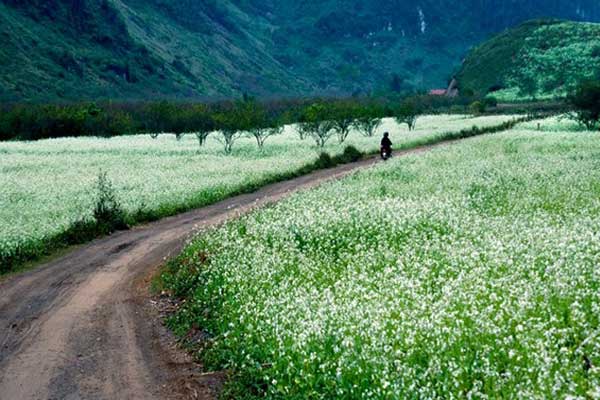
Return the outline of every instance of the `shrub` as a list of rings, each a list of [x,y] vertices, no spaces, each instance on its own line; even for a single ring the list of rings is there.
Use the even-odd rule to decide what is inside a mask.
[[[329,168],[335,166],[335,162],[329,154],[325,152],[321,152],[318,158],[315,162],[314,166],[318,169],[322,169]]]
[[[483,102],[479,101],[475,101],[469,105],[469,113],[473,115],[479,115],[485,112],[486,108],[486,106]]]
[[[105,172],[101,172],[98,177],[97,186],[97,198],[93,214],[98,226],[100,232],[107,234],[121,229],[125,229],[128,227],[125,221],[125,214],[116,196],[116,192],[112,183]]]
[[[363,157],[363,153],[359,151],[356,147],[352,146],[347,146],[344,150],[344,151],[338,158],[341,163],[349,163],[358,161]]]

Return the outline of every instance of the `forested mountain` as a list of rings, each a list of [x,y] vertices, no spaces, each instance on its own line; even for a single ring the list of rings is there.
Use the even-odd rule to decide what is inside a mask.
[[[541,16],[590,21],[600,20],[600,4],[595,0],[466,0],[458,2],[449,0],[304,0],[33,0],[0,0],[0,99],[6,101],[41,100],[196,98],[230,97],[245,92],[261,96],[294,96],[306,94],[345,94],[387,90],[425,89],[445,85],[447,80],[459,67],[469,48],[496,33],[523,21]]]
[[[482,95],[489,94],[500,100],[510,100],[555,97],[561,97],[573,92],[579,83],[586,80],[600,80],[600,24],[596,23],[571,22],[556,20],[533,20],[504,32],[481,44],[469,54],[457,76],[461,88],[466,91],[473,91]]]

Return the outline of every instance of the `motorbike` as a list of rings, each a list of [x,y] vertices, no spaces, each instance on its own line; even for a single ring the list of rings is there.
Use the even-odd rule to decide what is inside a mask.
[[[385,161],[386,161],[390,158],[392,154],[391,149],[383,147],[381,147],[380,152],[381,158]]]

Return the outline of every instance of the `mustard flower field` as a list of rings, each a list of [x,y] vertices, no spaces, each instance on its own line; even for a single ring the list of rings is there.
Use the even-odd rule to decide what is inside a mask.
[[[149,135],[110,138],[71,138],[44,140],[33,142],[0,142],[0,262],[20,254],[44,253],[46,247],[78,221],[91,219],[96,197],[96,182],[100,173],[104,172],[114,185],[117,197],[127,214],[148,214],[158,217],[171,215],[184,210],[209,204],[249,188],[285,178],[318,159],[319,151],[309,139],[300,140],[291,126],[283,134],[269,139],[262,151],[257,148],[253,138],[242,138],[235,145],[232,155],[226,156],[215,132],[202,149],[192,134],[179,141],[172,135],[162,135],[153,140]],[[397,148],[418,145],[422,140],[433,141],[447,133],[475,126],[483,127],[501,124],[514,116],[480,117],[441,115],[421,117],[413,133],[389,120],[385,120],[379,131],[389,130]],[[335,136],[324,150],[333,155],[341,153],[346,145],[352,145],[365,152],[378,150],[379,137],[365,138],[355,131],[344,145],[337,144]],[[0,273],[7,269],[0,265]]]
[[[524,124],[509,132],[471,139],[424,154],[398,158],[306,192],[202,234],[166,270],[161,278],[165,289],[183,301],[169,323],[181,336],[201,331],[198,355],[211,370],[231,370],[230,392],[233,398],[318,399],[600,399],[600,140],[598,133],[567,130],[571,125],[555,119]]]

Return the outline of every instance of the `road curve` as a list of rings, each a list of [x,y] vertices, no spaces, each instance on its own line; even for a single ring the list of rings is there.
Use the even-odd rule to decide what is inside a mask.
[[[223,377],[205,373],[182,352],[162,325],[148,290],[150,279],[166,259],[177,254],[190,236],[198,230],[216,225],[255,208],[278,201],[295,191],[311,188],[325,181],[342,177],[357,169],[374,164],[378,160],[370,159],[319,171],[291,180],[267,186],[251,194],[242,195],[196,210],[94,241],[36,269],[0,282],[0,400],[55,399],[214,399]],[[435,145],[397,153],[397,156],[429,150]]]

